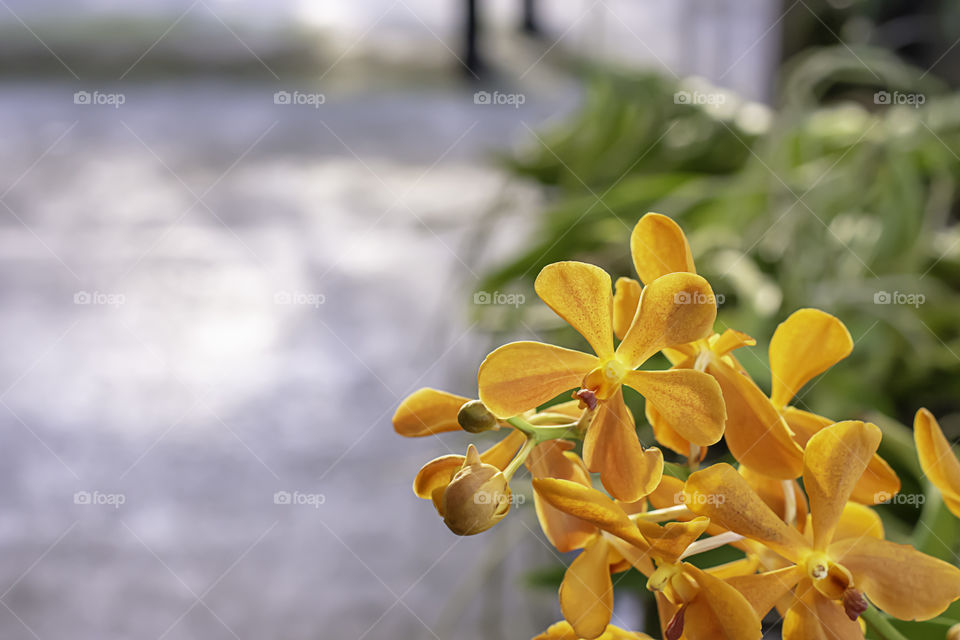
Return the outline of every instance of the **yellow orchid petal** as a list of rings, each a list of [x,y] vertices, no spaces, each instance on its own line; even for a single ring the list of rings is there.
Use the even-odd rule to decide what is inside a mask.
[[[688,606],[684,616],[684,636],[689,640],[760,640],[762,636],[760,619],[747,599],[731,585],[689,564],[683,564],[683,571],[693,577],[701,589],[695,598]]]
[[[853,341],[848,331],[841,321],[833,316],[817,309],[808,309],[797,310],[778,326],[770,342],[769,357],[772,376],[772,390],[771,399],[777,407],[784,407],[808,381],[848,356],[853,349]]]
[[[611,545],[629,565],[641,572],[645,576],[650,577],[656,569],[653,562],[653,557],[648,549],[644,548],[642,549],[620,538],[605,532],[603,534]]]
[[[393,417],[393,425],[396,432],[404,437],[418,437],[461,429],[456,417],[460,407],[470,399],[430,388],[421,388],[405,398],[398,407]]]
[[[960,570],[950,564],[922,553],[908,545],[902,545],[868,536],[838,541],[829,547],[828,555],[849,570],[854,575],[854,583],[877,607],[899,619],[908,620],[924,620],[932,618],[943,612],[951,602],[960,597]]]
[[[881,518],[872,508],[856,502],[848,502],[844,507],[836,530],[834,534],[834,540],[839,540],[869,536],[880,539],[884,538],[884,530]]]
[[[543,633],[536,636],[533,640],[583,640],[576,633],[567,621],[562,621],[552,625]],[[606,630],[597,640],[651,640],[649,636],[643,633],[626,631],[613,625],[608,625]]]
[[[683,438],[699,446],[708,446],[716,443],[722,438],[726,415],[720,387],[714,378],[702,372],[690,369],[674,369],[665,371],[631,371],[625,376],[624,383],[639,392],[663,420]]]
[[[658,486],[647,498],[654,509],[659,509],[666,508],[682,504],[684,499],[684,481],[676,477],[664,475]]]
[[[604,530],[644,549],[648,548],[648,544],[622,507],[600,491],[571,481],[551,478],[535,478],[532,482],[534,489],[547,502],[561,511],[591,523]]]
[[[784,486],[784,481],[761,474],[745,466],[740,466],[739,472],[758,495],[781,519],[786,518],[786,500]],[[790,486],[794,495],[794,502],[796,506],[795,517],[795,522],[805,523],[808,511],[806,498],[796,481],[789,479]]]
[[[726,579],[727,583],[741,593],[761,619],[775,606],[780,599],[787,595],[804,575],[804,569],[796,564],[782,569],[761,573],[746,575],[733,576]],[[715,573],[709,572],[717,577]]]
[[[697,275],[689,273],[671,273],[658,278],[643,288],[637,310],[630,327],[616,352],[619,359],[630,368],[638,366],[661,349],[685,344],[708,336],[712,331],[717,311],[713,292],[706,280]]]
[[[605,489],[615,498],[624,502],[633,502],[645,496],[655,489],[659,483],[663,473],[663,457],[661,451],[654,447],[645,450],[637,437],[634,421],[623,400],[622,393],[619,387],[612,397],[600,404],[595,417],[588,430],[584,443],[584,458],[590,470],[601,474],[601,480]]]
[[[586,486],[590,485],[589,473],[581,461],[569,450],[574,446],[571,442],[560,440],[554,440],[539,444],[532,451],[526,463],[534,478],[554,477],[571,481]],[[535,508],[540,525],[549,541],[561,552],[566,552],[583,547],[596,531],[595,526],[576,517],[560,511],[544,500],[538,492],[534,492],[534,500]]]
[[[872,505],[886,500],[900,491],[901,483],[896,473],[883,458],[875,454],[855,486],[850,499],[863,504]],[[794,438],[801,447],[805,447],[810,438],[819,431],[834,424],[834,420],[789,406],[781,410],[781,414],[794,434]]]
[[[691,443],[677,432],[667,422],[656,410],[652,403],[645,403],[645,415],[648,422],[652,428],[655,440],[661,445],[683,456],[689,456],[691,449]]]
[[[613,587],[607,562],[609,545],[603,537],[598,535],[594,537],[566,570],[559,592],[559,597],[563,616],[580,638],[590,640],[599,637],[605,630],[611,618],[613,605]]]
[[[522,341],[504,345],[488,355],[480,367],[478,375],[479,398],[495,416],[508,418],[534,408],[565,391],[578,387],[585,375],[600,362],[595,356],[538,342]]]
[[[843,421],[822,430],[813,436],[807,444],[804,456],[803,481],[809,499],[814,547],[822,551],[831,541],[843,510],[854,487],[876,451],[881,439],[881,431],[874,424],[857,421]]]
[[[602,268],[574,260],[550,264],[542,269],[535,282],[535,290],[544,302],[584,337],[601,359],[613,355],[613,302],[611,278]]]
[[[764,544],[785,557],[796,562],[809,547],[805,539],[795,530],[782,521],[761,499],[733,467],[724,463],[719,463],[690,475],[685,485],[685,504],[693,512],[710,518],[712,522]]]
[[[922,407],[916,414],[914,422],[914,436],[920,462],[922,469],[931,482],[942,494],[944,502],[954,515],[960,518],[960,464],[949,442],[946,438],[933,414]]]
[[[725,439],[731,453],[739,462],[763,474],[780,479],[793,479],[800,475],[802,468],[802,450],[793,439],[788,428],[768,398],[750,378],[722,361],[714,360],[707,366],[707,372],[716,379],[720,386],[726,407],[727,417]]]
[[[419,497],[425,499],[431,499],[436,488],[445,488],[449,483],[452,477],[463,464],[464,456],[460,455],[446,455],[427,462],[419,471],[414,480],[413,487],[414,493]]]
[[[663,275],[675,272],[687,272],[696,273],[693,257],[687,240],[679,225],[670,218],[656,213],[647,213],[638,222],[632,231],[630,240],[631,252],[635,268],[642,282],[648,284]]]
[[[864,634],[858,622],[850,620],[840,603],[824,597],[814,588],[811,581],[805,578],[801,581],[796,590],[797,597],[785,616],[782,631],[782,640],[863,640]]]
[[[729,582],[731,578],[745,576],[750,576],[755,574],[760,565],[758,556],[748,555],[743,558],[708,568],[706,571],[715,577],[725,580]]]
[[[710,341],[710,348],[716,356],[723,356],[736,349],[747,346],[755,346],[756,340],[747,334],[733,329],[727,329],[721,334],[715,334]]]
[[[614,332],[618,339],[623,339],[630,327],[637,308],[642,290],[641,284],[632,278],[621,277],[616,280],[613,304],[613,324]]]
[[[697,517],[685,522],[670,522],[662,526],[642,520],[638,521],[638,526],[645,539],[650,543],[651,554],[659,559],[661,563],[675,564],[687,547],[701,536],[707,529],[710,524],[710,519],[703,517]]]
[[[580,406],[581,402],[577,399],[574,399],[549,406],[542,411],[547,412],[560,414],[568,417],[572,420],[578,419],[582,415],[583,411]]]
[[[481,461],[496,467],[502,471],[507,467],[526,440],[526,436],[521,432],[511,429],[509,433],[501,440],[480,455]]]

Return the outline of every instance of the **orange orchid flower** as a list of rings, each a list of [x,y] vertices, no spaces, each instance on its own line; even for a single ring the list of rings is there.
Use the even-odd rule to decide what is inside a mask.
[[[815,638],[862,639],[863,633],[855,618],[867,608],[866,595],[878,608],[895,617],[907,620],[923,620],[935,617],[960,596],[960,569],[903,545],[876,538],[876,527],[867,519],[855,527],[840,527],[849,497],[880,443],[881,431],[869,422],[844,421],[823,429],[811,436],[804,453],[803,479],[811,510],[807,538],[781,520],[763,501],[733,467],[721,463],[691,475],[685,489],[687,508],[731,530],[766,546],[794,564],[797,583],[794,602],[787,612],[783,629],[784,640]]]
[[[693,274],[670,274],[651,283],[644,289],[629,329],[615,350],[613,339],[613,297],[610,276],[599,267],[579,262],[564,262],[547,265],[536,278],[535,289],[543,301],[587,339],[596,355],[531,341],[512,342],[494,351],[483,361],[478,374],[480,400],[499,418],[508,418],[534,408],[569,389],[583,388],[593,393],[600,404],[584,444],[584,458],[589,469],[600,473],[603,484],[616,498],[629,502],[639,499],[657,485],[662,471],[662,456],[658,450],[645,450],[638,440],[621,395],[621,386],[625,384],[643,395],[647,403],[681,429],[685,438],[703,447],[718,441],[722,436],[725,413],[719,387],[711,377],[698,371],[642,371],[636,369],[659,350],[699,339],[711,331],[716,314],[712,291],[705,279]]]
[[[584,640],[573,629],[573,628],[567,621],[561,621],[552,625],[543,633],[536,636],[533,640]],[[646,634],[638,632],[629,632],[612,625],[608,625],[606,629],[596,640],[654,640]]]

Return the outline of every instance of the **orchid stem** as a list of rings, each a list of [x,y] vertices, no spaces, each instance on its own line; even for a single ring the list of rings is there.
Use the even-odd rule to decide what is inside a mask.
[[[539,442],[562,438],[565,439],[582,439],[582,434],[579,428],[579,421],[549,425],[535,425],[519,415],[506,419],[509,424],[529,437],[535,439]]]
[[[502,473],[509,483],[514,474],[526,460],[533,449],[539,443],[539,439],[534,435],[528,435],[527,440]]]
[[[692,517],[694,514],[684,505],[676,505],[676,506],[655,510],[634,514],[630,516],[633,521],[642,520],[657,523],[672,520],[676,520],[685,517]]]
[[[744,536],[731,532],[726,532],[711,537],[696,541],[689,545],[680,557],[681,559],[718,548],[742,540]]]
[[[907,638],[895,628],[879,610],[870,605],[861,616],[870,630],[877,636],[879,640],[907,640]]]

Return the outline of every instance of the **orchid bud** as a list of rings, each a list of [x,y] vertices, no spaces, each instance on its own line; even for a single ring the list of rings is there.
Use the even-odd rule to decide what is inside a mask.
[[[468,448],[466,458],[460,469],[454,476],[444,492],[442,500],[444,522],[453,533],[464,536],[480,533],[494,526],[506,515],[510,508],[511,492],[507,479],[497,467],[482,462],[476,448],[471,444]]]
[[[459,411],[457,417],[458,422],[462,429],[471,433],[479,433],[499,428],[499,424],[496,418],[480,400],[472,400],[462,405]]]

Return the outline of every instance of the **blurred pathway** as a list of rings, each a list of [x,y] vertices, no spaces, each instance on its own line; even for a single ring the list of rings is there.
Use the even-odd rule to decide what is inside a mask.
[[[489,536],[458,541],[408,488],[420,463],[466,443],[456,436],[442,441],[404,441],[393,434],[388,420],[401,395],[425,383],[468,393],[485,344],[462,312],[472,298],[477,263],[464,252],[473,223],[503,194],[504,177],[490,166],[487,151],[526,138],[526,129],[572,104],[570,92],[529,96],[523,107],[475,105],[468,89],[329,95],[319,108],[274,104],[272,87],[200,83],[124,87],[122,106],[74,104],[75,85],[6,83],[0,90],[0,329],[6,337],[0,360],[0,422],[4,435],[0,527],[0,634],[4,639],[251,638],[457,638],[526,637],[558,614],[552,593],[530,593],[517,583],[523,570],[549,562],[550,554],[530,532],[530,507]],[[483,597],[468,592],[482,555],[498,544],[510,550],[512,560],[482,575],[488,587]],[[452,595],[466,600],[459,629],[447,636],[440,611]],[[534,194],[514,186],[505,195],[521,213],[533,206]],[[501,628],[497,611],[516,624]]]

